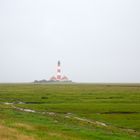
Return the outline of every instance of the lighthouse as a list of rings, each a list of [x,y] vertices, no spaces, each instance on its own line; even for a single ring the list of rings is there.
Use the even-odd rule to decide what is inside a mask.
[[[62,76],[61,71],[61,63],[59,60],[57,63],[56,75],[51,77],[49,81],[54,82],[71,82],[71,80],[69,80],[67,76]]]
[[[58,61],[57,66],[57,72],[56,79],[57,81],[61,81],[61,65],[60,61]]]

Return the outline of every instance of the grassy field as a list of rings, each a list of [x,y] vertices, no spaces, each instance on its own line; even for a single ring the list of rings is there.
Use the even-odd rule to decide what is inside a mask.
[[[0,140],[139,140],[140,138],[140,85],[132,84],[109,85],[81,84],[0,84]]]

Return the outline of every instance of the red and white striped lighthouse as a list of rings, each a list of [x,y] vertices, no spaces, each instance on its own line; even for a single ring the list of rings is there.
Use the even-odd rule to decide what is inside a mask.
[[[61,74],[61,65],[60,61],[58,61],[57,66],[57,72],[55,76],[51,77],[49,81],[54,82],[70,82],[72,81],[67,78],[69,77],[63,76]]]
[[[61,81],[61,66],[60,61],[58,61],[57,66],[57,73],[56,77],[57,81]]]

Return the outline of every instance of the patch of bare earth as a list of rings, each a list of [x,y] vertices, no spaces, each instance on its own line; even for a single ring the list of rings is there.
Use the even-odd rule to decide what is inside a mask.
[[[14,127],[18,128],[22,128],[28,130],[34,130],[34,129],[31,125],[20,123],[16,123],[15,122]]]
[[[1,125],[0,126],[0,140],[34,140],[36,139],[30,136],[27,136],[23,134],[22,134],[15,129],[13,128],[9,128],[5,126]]]

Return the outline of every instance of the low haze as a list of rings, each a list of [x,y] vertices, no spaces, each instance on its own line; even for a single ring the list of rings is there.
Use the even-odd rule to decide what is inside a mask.
[[[69,1],[63,0],[0,0],[0,82],[31,82],[35,80],[48,79],[56,73],[56,69],[57,61],[60,60],[62,65],[62,72],[74,81],[79,82],[136,82],[140,82],[140,0],[71,0]]]

